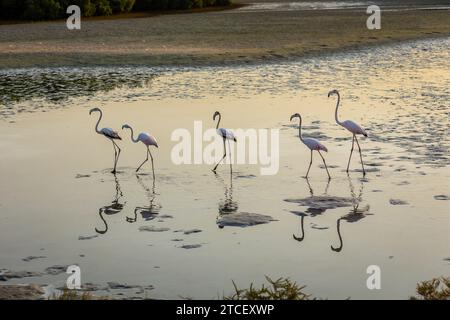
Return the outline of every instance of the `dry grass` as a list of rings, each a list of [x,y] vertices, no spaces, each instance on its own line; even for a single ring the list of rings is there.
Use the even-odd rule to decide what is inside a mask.
[[[233,280],[233,282],[235,293],[229,296],[224,297],[225,300],[309,300],[311,296],[303,292],[304,286],[300,286],[295,282],[293,282],[287,278],[280,278],[276,280],[273,280],[266,275],[266,279],[269,284],[269,286],[262,285],[260,288],[255,288],[252,283],[248,289],[239,289]]]
[[[88,292],[80,292],[76,290],[65,289],[60,295],[55,295],[50,299],[52,300],[95,300],[94,296],[93,296]]]
[[[411,297],[410,299],[415,300],[450,300],[450,277],[442,277],[438,278],[435,278],[431,280],[421,282],[417,284],[416,292],[416,296]]]

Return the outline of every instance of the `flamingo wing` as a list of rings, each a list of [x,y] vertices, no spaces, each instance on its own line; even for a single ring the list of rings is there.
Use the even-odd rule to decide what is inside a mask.
[[[138,140],[142,142],[146,145],[148,146],[152,145],[158,148],[158,144],[157,143],[156,138],[151,135],[147,133],[140,133],[138,137]]]
[[[321,150],[327,152],[328,152],[327,148],[317,140],[312,138],[305,138],[304,137],[303,142],[310,150],[315,150],[319,151]]]
[[[359,134],[363,135],[367,137],[367,134],[363,128],[356,123],[350,120],[345,120],[347,121],[342,122],[342,127],[343,125],[346,129],[354,134]]]
[[[225,139],[232,140],[236,142],[237,141],[235,136],[234,135],[232,131],[224,128],[220,128],[218,129],[217,130],[218,134]]]
[[[102,130],[101,128],[101,133],[108,138],[112,139],[116,139],[121,140],[121,138],[118,134],[117,132],[110,128],[103,128]]]

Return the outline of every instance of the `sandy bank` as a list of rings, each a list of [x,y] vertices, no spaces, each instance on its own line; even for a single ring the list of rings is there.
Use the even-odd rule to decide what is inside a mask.
[[[450,10],[431,10],[398,12],[392,11],[382,12],[382,30],[372,31],[366,28],[367,13],[349,10],[281,11],[254,12],[237,9],[229,11],[166,15],[134,19],[104,20],[94,20],[82,21],[82,30],[68,31],[63,21],[28,24],[0,25],[0,68],[40,66],[83,65],[119,65],[126,64],[159,65],[194,65],[255,62],[300,56],[307,54],[330,51],[401,40],[450,35]]]

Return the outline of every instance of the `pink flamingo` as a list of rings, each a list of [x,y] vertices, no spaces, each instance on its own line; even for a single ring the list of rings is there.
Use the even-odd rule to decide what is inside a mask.
[[[325,160],[320,151],[322,150],[323,151],[328,152],[327,148],[317,140],[312,138],[303,138],[301,133],[302,119],[300,113],[295,113],[297,114],[293,114],[290,118],[290,121],[296,117],[300,118],[299,119],[299,137],[302,142],[311,150],[311,158],[307,173],[306,174],[305,178],[307,178],[312,164],[313,158],[313,151],[316,150],[319,154],[324,162],[325,168],[327,172],[329,180],[331,179]]]
[[[118,134],[117,132],[110,128],[103,128],[99,131],[98,127],[103,115],[101,109],[97,108],[94,108],[89,111],[90,116],[93,112],[99,112],[100,114],[99,118],[96,124],[95,129],[96,133],[103,135],[111,141],[113,145],[115,155],[114,158],[114,167],[111,173],[115,174],[116,172],[116,168],[117,164],[120,154],[121,150],[114,140],[121,140],[121,138]]]
[[[212,170],[215,174],[217,168],[221,161],[225,159],[226,155],[226,147],[225,142],[228,141],[228,145],[230,156],[230,174],[232,174],[232,167],[231,154],[230,139],[237,143],[237,140],[232,131],[228,129],[223,128],[219,128],[219,125],[221,120],[221,116],[220,112],[216,111],[213,116],[213,121],[215,121],[215,118],[218,117],[218,121],[216,126],[216,130],[219,136],[221,136],[223,140],[224,152],[224,156],[220,159]]]
[[[349,171],[349,167],[351,158],[354,148],[354,142],[356,141],[359,150],[362,167],[363,175],[367,174],[366,173],[364,167],[361,149],[357,138],[356,135],[361,134],[359,135],[364,135],[366,137],[368,136],[364,129],[356,123],[350,120],[346,120],[342,122],[339,121],[338,116],[338,110],[340,102],[340,95],[338,91],[337,90],[333,90],[328,93],[329,98],[332,94],[336,94],[338,98],[335,111],[335,119],[337,123],[338,124],[345,128],[353,134],[352,145],[347,167],[347,172]]]
[[[158,145],[156,140],[154,137],[147,133],[140,133],[137,138],[138,139],[134,139],[134,133],[132,127],[127,124],[126,124],[122,126],[122,130],[123,129],[127,128],[131,130],[131,138],[132,142],[136,143],[141,142],[146,146],[147,150],[146,158],[136,170],[137,173],[143,165],[148,161],[149,155],[151,159],[152,167],[153,179],[155,179],[153,157],[150,151],[150,146],[152,145],[158,148]]]

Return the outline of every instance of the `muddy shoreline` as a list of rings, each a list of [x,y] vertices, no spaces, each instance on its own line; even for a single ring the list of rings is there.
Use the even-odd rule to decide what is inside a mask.
[[[450,36],[450,25],[445,22],[450,20],[450,10],[387,11],[382,15],[382,30],[367,30],[366,25],[367,13],[352,10],[268,11],[247,11],[238,9],[225,11],[183,14],[173,14],[135,19],[101,20],[88,20],[82,23],[82,30],[69,31],[61,21],[30,24],[0,25],[0,68],[52,67],[69,66],[143,65],[148,66],[197,66],[247,64],[285,60],[312,55],[318,55],[402,41]]]

